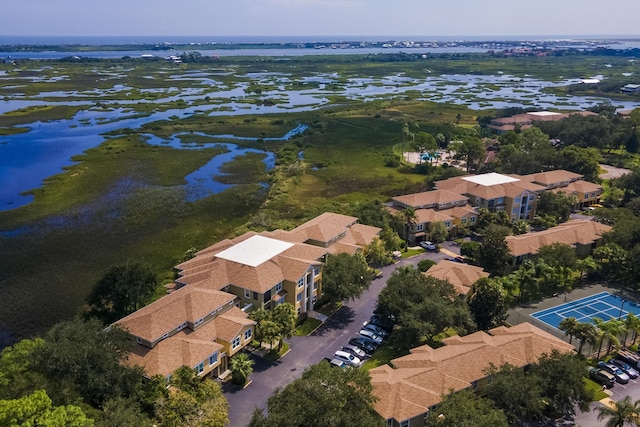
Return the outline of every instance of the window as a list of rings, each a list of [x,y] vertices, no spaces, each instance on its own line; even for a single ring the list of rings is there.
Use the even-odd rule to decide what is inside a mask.
[[[250,298],[251,294],[251,292],[247,289],[245,289],[244,295],[245,293],[245,298],[248,298],[246,299]]]
[[[275,291],[276,293],[282,290],[282,282],[278,283],[275,287]]]
[[[194,324],[194,326],[198,326],[199,325],[203,322],[203,318],[201,318],[197,320]]]
[[[532,205],[528,205],[527,207],[527,211],[531,211],[532,209]]]
[[[499,204],[504,204],[504,197],[499,197],[501,198],[498,198],[496,203]],[[518,203],[517,201],[516,203]]]
[[[386,427],[393,427],[393,419],[387,419],[386,422]]]
[[[467,218],[462,218],[461,221],[462,224],[466,224],[467,222]]]
[[[519,210],[519,208],[518,207],[514,207],[512,210],[512,214],[517,214]]]
[[[247,329],[244,333],[244,339],[245,341],[250,339],[252,336],[252,329]]]
[[[217,363],[218,359],[218,352],[216,352],[210,356],[209,357],[209,366],[211,366]]]
[[[445,221],[444,223],[446,228],[450,228],[451,226],[451,221]]]
[[[424,223],[419,223],[421,224],[416,224],[416,227],[415,228],[417,232],[424,231],[425,225]]]
[[[297,286],[300,287],[304,286],[304,277],[303,277],[299,279],[297,283]]]
[[[296,299],[299,303],[302,299],[302,292],[301,292],[296,295]]]
[[[321,272],[321,268],[319,267],[315,267],[314,270],[314,276],[318,276]]]
[[[409,427],[409,420],[405,420],[400,423],[400,427]]]
[[[236,336],[232,341],[232,349],[235,349],[240,346],[241,341],[240,340],[240,336]]]
[[[531,201],[535,200],[535,195],[530,195],[529,197],[529,201]]]
[[[475,223],[476,221],[476,217],[471,217],[470,220],[471,223]]]
[[[204,363],[200,363],[194,368],[197,374],[198,375],[202,374],[204,370]]]
[[[166,333],[162,335],[162,339],[168,338],[169,334],[170,333]]]
[[[187,326],[187,322],[186,322],[182,323],[182,324],[178,326],[177,330],[180,331],[183,329]]]
[[[253,299],[256,300],[258,299],[258,294],[257,292],[253,292]]]
[[[514,201],[515,204],[519,204],[521,203],[521,199],[520,197],[516,197]]]

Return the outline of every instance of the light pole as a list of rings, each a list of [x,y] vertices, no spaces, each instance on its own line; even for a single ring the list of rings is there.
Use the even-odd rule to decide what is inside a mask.
[[[621,307],[620,305],[620,310],[618,318],[618,320],[621,320],[622,312],[623,312],[623,308],[625,301],[626,300],[622,300]]]

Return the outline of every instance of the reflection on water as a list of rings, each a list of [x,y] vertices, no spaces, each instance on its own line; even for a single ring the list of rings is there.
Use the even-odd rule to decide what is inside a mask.
[[[213,76],[228,74],[195,70],[178,72],[172,66],[157,72],[175,80],[189,80],[195,83],[189,88],[167,87],[137,89],[117,81],[110,88],[85,91],[46,91],[32,95],[4,88],[8,95],[0,99],[0,114],[32,106],[68,105],[83,108],[73,118],[44,123],[30,123],[28,132],[0,137],[0,210],[11,209],[30,203],[31,197],[20,194],[40,186],[44,179],[60,172],[62,168],[72,164],[71,158],[103,142],[105,138],[102,134],[124,128],[138,129],[141,125],[155,121],[189,117],[195,114],[210,116],[310,111],[331,103],[329,99],[337,94],[350,100],[365,101],[406,96],[419,100],[464,105],[476,109],[524,106],[542,109],[584,109],[602,102],[601,98],[574,96],[561,97],[543,92],[546,88],[570,85],[579,81],[568,79],[554,82],[499,73],[494,75],[454,74],[433,76],[427,69],[422,79],[395,74],[379,78],[343,78],[337,73],[317,73],[296,79],[285,73],[256,72],[234,76],[234,84],[222,83]],[[306,130],[303,124],[281,138],[264,138],[265,141],[287,139]],[[616,101],[615,105],[628,110],[640,106],[640,102]],[[219,139],[252,139],[229,135],[210,135]],[[0,83],[14,78],[6,73],[1,73]],[[114,79],[122,78],[122,69],[112,73]],[[101,73],[101,77],[108,78],[109,73]],[[54,80],[67,78],[55,75]],[[185,148],[182,143],[177,148]]]

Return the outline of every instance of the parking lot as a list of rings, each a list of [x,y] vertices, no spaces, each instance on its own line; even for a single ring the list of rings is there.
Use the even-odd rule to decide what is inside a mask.
[[[631,397],[632,401],[640,400],[640,378],[636,379],[630,379],[629,384],[624,384],[616,383],[614,387],[606,391],[610,399],[614,401],[622,400],[627,396]],[[578,413],[573,421],[574,424],[566,424],[582,427],[600,427],[605,424],[597,419],[598,413],[596,408],[607,403],[606,399],[601,402],[596,402],[591,405],[591,411],[586,413]]]
[[[343,306],[311,335],[307,337],[293,337],[289,339],[290,351],[275,364],[270,364],[259,357],[251,356],[255,361],[254,372],[250,377],[251,385],[244,389],[239,390],[233,388],[225,389],[224,393],[230,405],[229,412],[230,426],[243,426],[248,424],[255,406],[265,410],[268,399],[277,388],[282,388],[295,379],[300,377],[306,368],[326,358],[333,358],[334,353],[349,342],[350,338],[357,336],[364,322],[368,321],[374,310],[378,295],[386,283],[387,278],[400,266],[413,265],[424,259],[430,259],[437,262],[459,254],[459,248],[452,242],[445,242],[441,252],[425,252],[408,259],[400,259],[397,263],[383,267],[381,275],[373,280],[368,290],[364,291],[359,299],[346,301]]]

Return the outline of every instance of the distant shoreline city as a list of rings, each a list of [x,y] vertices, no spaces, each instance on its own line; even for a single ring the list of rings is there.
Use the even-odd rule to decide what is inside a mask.
[[[0,45],[95,45],[166,44],[246,44],[269,44],[322,43],[329,44],[338,43],[362,43],[366,45],[374,45],[387,42],[440,43],[442,44],[457,43],[525,42],[548,43],[589,43],[618,44],[631,41],[640,42],[640,35],[552,35],[492,36],[368,36],[267,36],[132,36],[22,36],[0,35]]]

